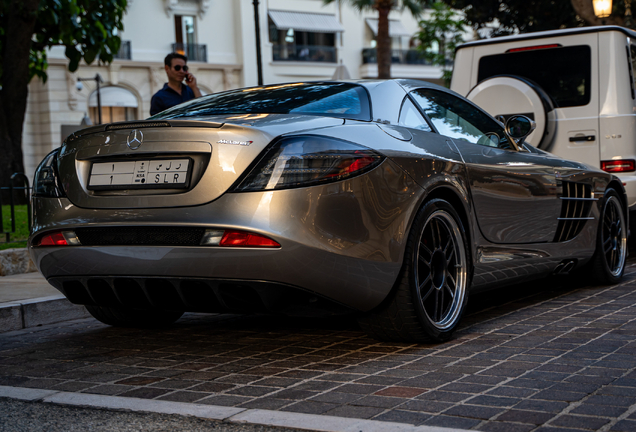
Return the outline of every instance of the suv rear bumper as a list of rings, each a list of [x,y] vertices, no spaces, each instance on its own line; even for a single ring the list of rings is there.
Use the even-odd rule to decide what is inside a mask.
[[[622,182],[624,186],[628,202],[628,205],[630,212],[636,211],[636,173],[630,173],[628,174],[616,174]]]

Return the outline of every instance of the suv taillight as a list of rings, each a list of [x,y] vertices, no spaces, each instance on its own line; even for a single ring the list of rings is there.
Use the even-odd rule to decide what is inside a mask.
[[[612,173],[625,172],[631,172],[636,171],[636,160],[627,159],[629,160],[617,160],[601,161],[601,170]]]

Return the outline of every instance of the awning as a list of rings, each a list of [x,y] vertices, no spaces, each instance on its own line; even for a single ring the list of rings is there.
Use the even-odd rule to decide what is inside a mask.
[[[111,86],[100,87],[100,92],[101,106],[104,107],[110,106],[115,107],[138,107],[138,101],[134,94],[127,90],[121,87]],[[97,107],[97,92],[93,91],[89,97],[89,107]]]
[[[297,12],[274,10],[268,10],[269,16],[278,30],[283,30],[293,29],[299,31],[321,33],[335,33],[345,31],[334,15],[314,13]]]
[[[412,34],[406,30],[400,21],[396,20],[389,20],[389,36],[391,37],[412,36]],[[367,18],[365,21],[375,36],[377,36],[378,32],[378,19],[371,18]]]

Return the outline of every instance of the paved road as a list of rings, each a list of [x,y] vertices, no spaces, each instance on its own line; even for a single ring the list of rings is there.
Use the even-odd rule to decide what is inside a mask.
[[[243,316],[189,314],[168,330],[113,329],[90,319],[0,334],[0,385],[104,395],[333,416],[492,431],[636,431],[636,259],[631,258],[623,284],[609,287],[593,287],[581,279],[557,279],[543,280],[471,297],[469,311],[453,341],[438,345],[418,345],[378,342],[365,336],[350,319],[302,319]],[[15,402],[2,401],[2,412]],[[14,416],[23,411],[11,409]]]

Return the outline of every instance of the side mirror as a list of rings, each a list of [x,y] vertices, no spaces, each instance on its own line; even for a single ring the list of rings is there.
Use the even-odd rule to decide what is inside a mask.
[[[528,117],[521,115],[514,115],[509,117],[505,124],[505,129],[507,134],[518,143],[522,142],[523,140],[533,132],[536,127],[536,123]]]

